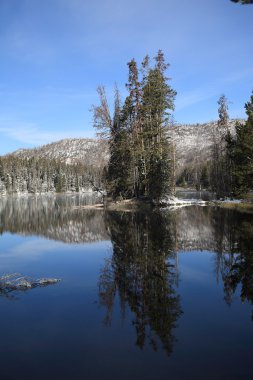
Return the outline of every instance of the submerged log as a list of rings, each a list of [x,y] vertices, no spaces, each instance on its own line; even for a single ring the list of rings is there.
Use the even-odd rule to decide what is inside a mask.
[[[23,291],[37,287],[42,287],[58,283],[61,279],[52,278],[32,279],[28,277],[22,276],[17,273],[13,273],[15,274],[7,274],[0,277],[0,295],[7,295],[11,292],[16,291]]]

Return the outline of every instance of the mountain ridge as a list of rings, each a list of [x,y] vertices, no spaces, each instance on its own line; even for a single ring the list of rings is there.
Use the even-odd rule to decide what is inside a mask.
[[[35,157],[42,158],[58,160],[67,164],[72,164],[76,162],[84,163],[88,166],[104,166],[109,158],[108,144],[105,140],[88,138],[68,138],[57,141],[34,148],[24,149],[22,148],[10,153],[5,156],[15,156],[21,158],[31,158]]]
[[[101,167],[105,166],[109,158],[109,154],[108,141],[96,138],[68,138],[30,149],[19,149],[5,156],[11,155],[22,158],[30,158],[34,157],[59,160],[67,164],[72,164],[80,162],[89,166]],[[211,157],[211,151],[218,125],[218,121],[212,121],[207,123],[187,124],[175,124],[170,127],[168,131],[168,135],[175,148],[175,154],[177,166],[177,175],[187,166],[193,166],[197,163],[206,163]],[[244,119],[230,119],[227,127],[233,136],[235,132],[235,126],[237,122],[244,122]]]

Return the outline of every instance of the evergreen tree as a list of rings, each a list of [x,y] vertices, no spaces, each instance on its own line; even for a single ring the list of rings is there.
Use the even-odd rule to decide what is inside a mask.
[[[114,117],[110,116],[108,104],[103,86],[98,89],[101,104],[97,107],[93,107],[94,125],[102,135],[108,138],[110,150],[110,156],[107,173],[107,189],[112,196],[147,196],[154,201],[158,201],[162,196],[170,191],[171,185],[171,158],[170,145],[167,138],[167,128],[169,115],[168,111],[174,109],[174,100],[176,93],[167,83],[166,71],[169,66],[165,61],[163,52],[159,49],[153,69],[149,65],[149,57],[147,56],[143,59],[141,74],[134,59],[128,63],[129,72],[126,87],[129,93],[122,107],[120,105],[118,90],[115,91]]]
[[[219,119],[218,122],[218,126],[222,128],[226,128],[227,130],[228,120],[229,122],[228,107],[228,101],[224,94],[222,94],[219,99],[218,102],[219,107],[218,110]]]
[[[232,166],[233,189],[235,194],[241,194],[246,192],[253,188],[253,95],[252,93],[250,101],[245,104],[246,113],[248,118],[245,124],[239,122],[236,126],[236,134],[235,138],[228,136],[228,153],[232,162],[233,168]]]
[[[142,130],[141,110],[142,106],[141,102],[142,100],[142,92],[141,83],[139,77],[139,72],[136,61],[133,58],[128,64],[129,71],[128,78],[128,83],[126,84],[129,94],[125,101],[123,115],[124,115],[123,119],[125,123],[126,129],[128,133],[131,151],[131,162],[130,183],[132,188],[132,192],[135,197],[143,194],[142,186],[143,181],[142,176],[143,175],[142,168],[142,164],[145,159],[144,152],[144,146]]]
[[[68,165],[59,161],[36,158],[24,159],[9,155],[4,157],[0,158],[0,195],[20,193],[30,193],[65,192],[83,191],[85,189],[90,188],[90,183],[100,183],[101,179],[101,174],[96,172],[94,168],[85,166],[79,163],[72,165]]]
[[[174,109],[174,101],[176,93],[167,83],[168,79],[165,73],[169,66],[165,61],[163,52],[160,49],[155,59],[156,63],[154,68],[149,69],[147,78],[143,90],[143,110],[142,110],[144,125],[145,147],[147,154],[147,192],[148,196],[155,200],[159,200],[162,196],[170,191],[171,186],[170,182],[171,174],[171,157],[170,146],[166,132],[168,127],[169,115],[168,111]]]
[[[93,106],[94,127],[98,130],[98,135],[103,137],[108,140],[110,156],[107,169],[105,172],[105,180],[108,193],[114,198],[120,195],[127,196],[130,191],[131,186],[130,181],[130,170],[132,159],[130,151],[131,142],[129,140],[130,133],[129,129],[132,124],[133,115],[129,108],[132,107],[131,101],[127,97],[123,108],[121,107],[120,100],[120,95],[117,86],[115,86],[114,111],[113,118],[111,115],[104,87],[99,86],[97,90],[100,98],[100,106]]]
[[[228,101],[224,94],[219,97],[218,103],[218,113],[219,117],[217,126],[213,132],[212,160],[211,171],[211,185],[212,189],[216,194],[217,198],[223,197],[229,194],[231,189],[230,180],[230,161],[226,151],[226,140],[228,137],[229,132],[228,125],[229,120],[228,109]]]
[[[108,188],[109,192],[114,198],[118,196],[127,196],[131,191],[131,183],[129,182],[132,158],[128,138],[128,134],[124,122],[124,112],[122,112],[120,104],[120,98],[119,93],[117,87],[116,86],[115,90],[114,115],[111,130],[111,136],[109,144],[110,152],[110,157],[108,165],[107,180]]]

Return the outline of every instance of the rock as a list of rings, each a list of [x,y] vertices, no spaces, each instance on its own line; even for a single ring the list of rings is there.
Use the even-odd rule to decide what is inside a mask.
[[[0,295],[4,295],[8,297],[9,293],[13,292],[14,291],[23,291],[37,287],[40,287],[54,284],[58,283],[61,279],[51,278],[46,278],[38,279],[34,280],[28,277],[21,276],[17,273],[13,273],[15,274],[8,274],[0,277]]]

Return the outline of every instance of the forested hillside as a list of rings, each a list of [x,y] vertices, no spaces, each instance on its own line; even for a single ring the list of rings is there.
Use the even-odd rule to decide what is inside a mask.
[[[75,164],[66,164],[56,160],[51,160],[43,158],[34,157],[30,158],[20,158],[10,155],[9,156],[0,158],[0,195],[26,193],[43,193],[66,192],[78,192],[89,191],[101,187],[101,180],[102,174],[99,167],[88,166],[79,162]]]
[[[33,149],[22,149],[0,158],[0,195],[8,194],[27,193],[43,193],[66,192],[80,192],[89,191],[102,188],[102,174],[108,160],[108,151],[106,141],[91,139],[67,139],[56,142]]]

